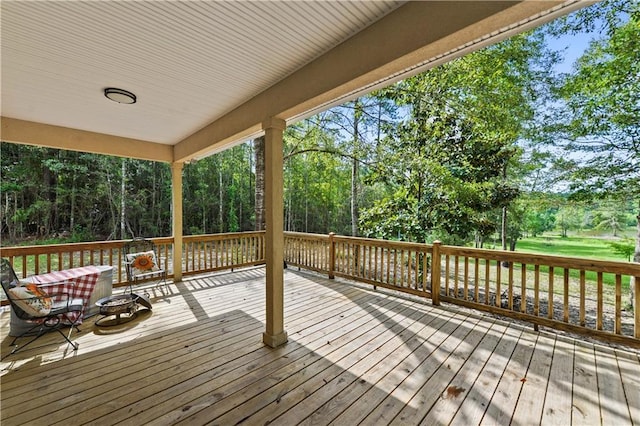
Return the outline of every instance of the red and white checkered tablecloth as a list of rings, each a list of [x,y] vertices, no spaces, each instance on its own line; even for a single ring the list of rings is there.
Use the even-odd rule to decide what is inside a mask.
[[[46,286],[46,292],[50,294],[67,293],[70,287],[64,282],[72,281],[76,283],[69,297],[74,298],[80,298],[84,300],[85,309],[87,309],[89,300],[101,273],[100,269],[94,266],[84,266],[65,270],[57,271],[45,274],[31,276],[24,280],[38,284],[50,284],[61,282],[59,286],[53,285]],[[83,320],[81,317],[79,323]]]

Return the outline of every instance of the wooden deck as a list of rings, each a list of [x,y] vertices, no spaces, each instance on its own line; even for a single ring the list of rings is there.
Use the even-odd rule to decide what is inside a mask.
[[[313,274],[287,270],[285,280],[285,320],[290,342],[274,350],[261,344],[264,316],[264,269],[259,268],[187,279],[164,290],[152,289],[153,311],[143,313],[131,323],[109,329],[99,329],[87,320],[75,340],[81,344],[76,354],[67,351],[59,336],[49,335],[33,344],[37,347],[4,358],[9,351],[9,312],[0,314],[2,336],[1,425],[107,424],[270,424],[402,425],[425,424],[590,424],[623,425],[640,424],[640,359],[637,351],[615,349],[506,323],[497,319],[372,290],[340,280],[330,280]]]

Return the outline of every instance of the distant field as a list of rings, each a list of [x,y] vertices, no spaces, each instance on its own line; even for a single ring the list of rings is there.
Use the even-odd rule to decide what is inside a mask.
[[[607,243],[611,239],[580,237],[570,237],[564,238],[557,236],[542,236],[544,237],[527,238],[519,241],[516,247],[516,251],[540,254],[556,255],[570,257],[578,257],[609,261],[628,261],[628,259],[616,254],[613,250]],[[605,284],[611,285],[615,285],[615,278],[613,274],[605,274],[603,278]],[[626,292],[629,288],[629,276],[624,276],[622,280],[622,289]],[[596,281],[596,276],[595,272],[586,271],[587,280]],[[578,277],[578,270],[571,270],[570,275],[574,278]],[[547,268],[542,268],[545,272],[547,272]]]
[[[588,258],[601,260],[622,261],[627,261],[628,259],[615,253],[611,247],[607,244],[608,240],[600,238],[576,237],[563,238],[558,236],[545,236],[519,240],[516,247],[516,251],[544,254],[558,255],[563,256]]]

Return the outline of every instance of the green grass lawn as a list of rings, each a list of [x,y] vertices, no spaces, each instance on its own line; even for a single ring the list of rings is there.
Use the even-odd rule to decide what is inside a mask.
[[[616,254],[613,250],[607,243],[607,241],[616,241],[599,238],[577,237],[570,237],[564,238],[557,236],[545,236],[541,237],[535,237],[519,240],[516,247],[516,251],[534,253],[586,258],[601,260],[618,261],[629,261],[623,256]]]
[[[623,256],[616,254],[612,248],[607,244],[607,241],[615,241],[602,238],[597,238],[581,237],[575,236],[563,238],[559,236],[543,236],[527,238],[518,241],[516,251],[540,254],[558,255],[561,256],[586,258],[609,261],[620,261],[625,262],[629,260]],[[604,274],[603,280],[605,284],[611,285],[615,285],[615,276],[612,274]],[[629,287],[629,277],[624,276],[622,280],[622,285],[623,291],[627,291]],[[587,271],[587,280],[596,281],[596,273]],[[579,271],[571,269],[570,274],[574,279],[578,277]],[[542,269],[545,272],[549,271],[546,267]]]

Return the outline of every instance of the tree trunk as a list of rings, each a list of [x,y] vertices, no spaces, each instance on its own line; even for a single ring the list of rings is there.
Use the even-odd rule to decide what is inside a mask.
[[[508,229],[507,222],[507,216],[508,212],[507,210],[507,206],[502,207],[502,222],[501,227],[502,241],[502,250],[507,251],[507,233]],[[503,167],[502,174],[502,180],[506,185],[507,177],[507,163],[505,163]]]
[[[502,223],[501,227],[502,239],[502,250],[507,250],[507,208],[506,206],[502,208]]]
[[[72,178],[72,184],[70,200],[70,212],[69,233],[73,234],[75,226],[75,221],[76,199],[77,190],[76,185],[76,171],[74,168]],[[77,162],[77,159],[73,160]]]
[[[16,241],[16,229],[15,224],[11,218],[10,207],[10,200],[9,193],[5,191],[5,213],[6,223],[10,241]]]
[[[121,162],[121,193],[120,229],[120,239],[126,239],[126,213],[125,215],[126,199],[126,159],[122,157]]]
[[[117,222],[117,212],[115,208],[116,203],[114,199],[113,192],[111,174],[109,168],[105,166],[107,184],[106,188],[109,201],[109,216],[111,224],[111,231],[109,235],[108,240],[117,239],[117,229],[118,231]]]
[[[265,138],[263,136],[254,140],[255,166],[255,229],[256,231],[265,230],[266,226],[265,194]]]
[[[218,173],[219,171],[219,232],[222,233],[224,232],[223,211],[223,203],[224,199],[223,194],[223,179],[222,168],[219,168]]]
[[[359,123],[362,112],[362,107],[358,99],[354,101],[354,114],[353,137],[353,154],[351,176],[351,218],[352,236],[357,237],[359,233],[358,230],[358,218],[359,214],[358,203],[358,176],[359,166],[358,162],[359,154]]]

